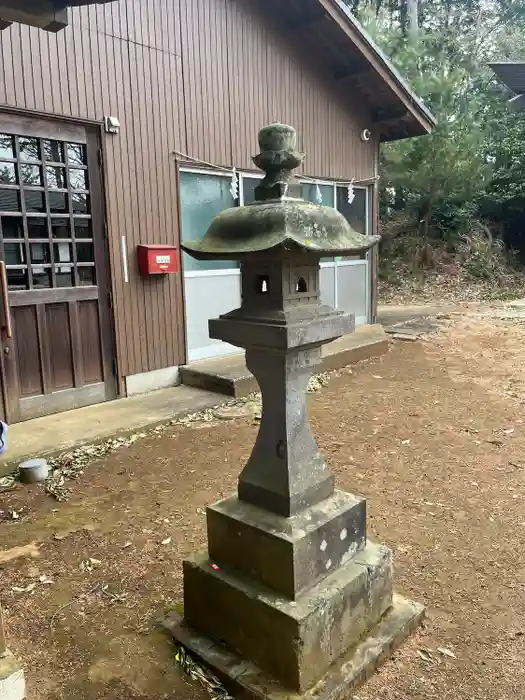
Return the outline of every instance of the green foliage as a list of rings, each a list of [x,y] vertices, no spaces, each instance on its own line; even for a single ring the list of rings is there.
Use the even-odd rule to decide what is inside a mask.
[[[507,107],[508,94],[497,82],[487,65],[493,59],[525,60],[525,0],[419,0],[419,24],[417,37],[408,36],[406,25],[407,0],[349,0],[349,5],[438,120],[438,124],[431,135],[384,145],[382,152],[382,212],[392,215],[402,211],[419,224],[422,236],[437,235],[443,238],[471,231],[480,218],[504,222],[525,209],[525,115],[511,113]],[[473,274],[483,275],[487,272],[479,260],[487,256],[481,253],[472,260]]]

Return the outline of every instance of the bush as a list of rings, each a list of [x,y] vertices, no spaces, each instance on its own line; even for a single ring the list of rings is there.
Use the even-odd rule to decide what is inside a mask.
[[[493,240],[488,230],[479,230],[467,235],[461,235],[461,241],[457,247],[457,253],[466,275],[476,279],[490,281],[499,284],[506,278],[511,261],[502,241],[498,239]]]
[[[488,227],[481,222],[473,222],[468,233],[450,235],[445,239],[441,237],[439,230],[432,228],[426,241],[411,227],[403,231],[406,221],[400,219],[398,229],[390,220],[386,234],[381,243],[379,258],[379,293],[383,300],[398,303],[430,302],[436,299],[455,301],[502,299],[522,296],[525,285],[525,275],[517,263],[517,257],[514,251],[509,251],[501,240],[493,237]]]

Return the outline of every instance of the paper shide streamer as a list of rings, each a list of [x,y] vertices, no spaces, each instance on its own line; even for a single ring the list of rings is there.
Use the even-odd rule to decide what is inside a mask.
[[[200,665],[187,651],[182,645],[176,645],[175,658],[180,667],[188,676],[202,685],[210,695],[212,700],[235,700],[226,690],[220,682],[218,678],[209,671]]]
[[[237,200],[239,196],[239,181],[237,173],[235,166],[232,171],[231,181],[230,188],[230,193],[233,199]]]
[[[348,182],[347,193],[347,200],[350,205],[351,205],[355,198],[354,184],[354,180],[352,179],[349,184]]]

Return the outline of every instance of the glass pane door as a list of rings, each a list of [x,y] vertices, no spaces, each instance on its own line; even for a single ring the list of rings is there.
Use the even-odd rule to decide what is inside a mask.
[[[10,332],[4,327],[2,335],[9,421],[20,421],[100,402],[115,396],[116,390],[113,366],[113,331],[107,291],[107,257],[102,216],[101,164],[97,162],[98,138],[95,130],[39,120],[35,116],[30,127],[41,136],[0,132],[0,256],[6,270],[8,312],[12,321]],[[6,119],[6,130],[14,126]]]
[[[337,208],[345,217],[355,231],[362,234],[366,234],[368,230],[367,216],[368,212],[367,200],[368,190],[364,188],[354,188],[354,198],[351,204],[348,201],[348,189],[346,185],[344,186],[337,186]]]

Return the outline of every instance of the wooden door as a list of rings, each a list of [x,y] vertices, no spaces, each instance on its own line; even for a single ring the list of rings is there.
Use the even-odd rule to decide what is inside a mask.
[[[68,124],[0,114],[0,274],[3,303],[3,325],[1,331],[0,368],[3,380],[3,396],[8,422],[15,422],[112,399],[116,395],[112,328],[100,165],[100,156],[97,130]]]

